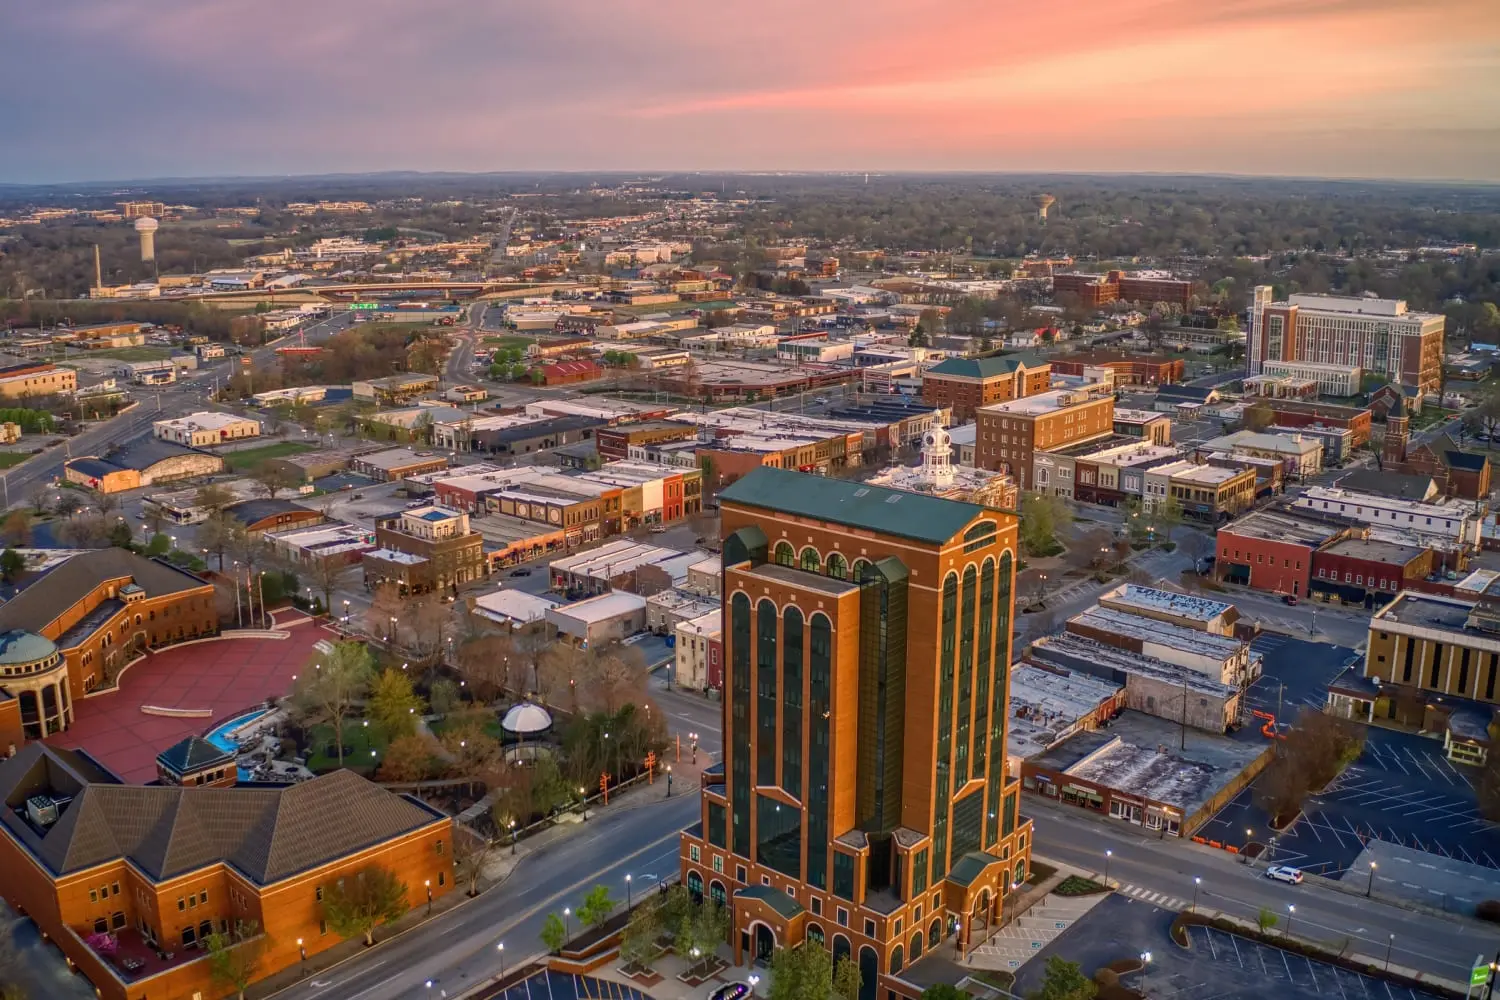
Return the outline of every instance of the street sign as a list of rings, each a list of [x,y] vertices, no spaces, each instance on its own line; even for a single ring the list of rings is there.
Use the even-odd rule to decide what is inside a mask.
[[[355,302],[350,304],[349,308],[352,310],[377,310],[379,307],[379,303],[373,302]]]
[[[1471,968],[1470,988],[1478,986],[1484,986],[1488,981],[1490,970],[1489,963],[1482,961]]]

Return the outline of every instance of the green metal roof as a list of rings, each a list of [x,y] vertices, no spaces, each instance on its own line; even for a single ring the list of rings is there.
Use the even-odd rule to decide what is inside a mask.
[[[736,892],[737,897],[762,901],[784,919],[790,919],[804,912],[804,908],[796,900],[785,893],[770,886],[758,886],[747,887]]]
[[[985,852],[970,852],[961,857],[953,866],[946,876],[946,880],[965,887],[969,886],[987,869],[993,865],[1002,864],[1001,860]]]
[[[982,505],[762,466],[755,469],[722,491],[720,500],[797,515],[934,544],[944,544],[986,509]]]
[[[926,374],[948,375],[973,378],[985,378],[1013,373],[1019,367],[1034,368],[1044,366],[1046,362],[1034,356],[1022,353],[974,358],[949,358],[927,370]]]
[[[51,640],[32,632],[16,629],[10,629],[0,633],[0,662],[9,665],[29,665],[49,659],[58,652],[58,648]]]

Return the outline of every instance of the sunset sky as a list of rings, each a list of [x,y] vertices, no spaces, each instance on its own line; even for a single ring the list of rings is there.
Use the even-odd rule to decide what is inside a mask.
[[[1500,0],[795,0],[124,0],[51,0],[6,5],[0,89],[0,182],[396,170],[837,170],[1154,171],[1500,180]]]

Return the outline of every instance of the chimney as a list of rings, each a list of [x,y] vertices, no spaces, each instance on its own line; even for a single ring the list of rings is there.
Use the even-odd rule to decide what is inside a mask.
[[[102,271],[99,244],[95,244],[93,248],[95,279],[95,289],[102,289]]]

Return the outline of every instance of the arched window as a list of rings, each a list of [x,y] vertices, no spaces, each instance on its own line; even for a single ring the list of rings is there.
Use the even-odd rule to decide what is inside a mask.
[[[869,570],[871,564],[866,559],[856,559],[853,565],[852,576],[852,580],[857,583],[862,583],[866,574]]]
[[[775,547],[773,556],[773,560],[776,564],[790,567],[795,564],[795,553],[791,544],[785,541],[779,541]]]
[[[879,959],[874,949],[869,946],[862,946],[859,955],[859,968],[861,979],[861,984],[859,994],[859,1000],[876,1000],[877,994],[877,982],[879,975]]]
[[[1025,860],[1021,859],[1016,865],[1015,872],[1014,885],[1019,886],[1023,884],[1026,879],[1027,869]]]
[[[904,951],[903,946],[897,945],[891,954],[890,963],[890,974],[894,975],[898,973],[902,970],[904,963]]]
[[[806,942],[813,943],[820,947],[824,947],[825,941],[824,932],[820,925],[813,923],[808,925],[806,932]]]
[[[929,926],[928,935],[928,944],[929,948],[936,947],[940,942],[942,938],[942,921],[940,917],[934,917]]]
[[[715,879],[710,884],[710,899],[716,906],[723,906],[727,905],[727,895],[725,887],[719,880]]]
[[[923,952],[924,939],[921,931],[917,930],[913,935],[910,941],[910,954],[913,962],[920,958]]]
[[[690,894],[695,903],[701,903],[703,896],[703,882],[701,874],[695,871],[691,871],[688,875],[687,882],[687,887]]]
[[[832,957],[834,966],[836,969],[841,959],[848,958],[851,953],[851,946],[849,938],[842,934],[836,934],[833,940]]]
[[[827,557],[826,575],[832,578],[843,580],[848,578],[848,566],[841,554],[834,552]]]
[[[800,558],[800,568],[806,571],[816,573],[820,570],[821,559],[817,550],[811,546],[807,546],[802,550]]]

